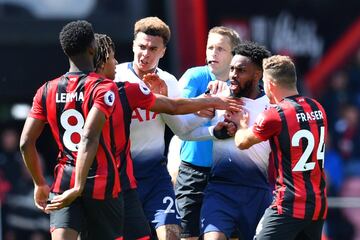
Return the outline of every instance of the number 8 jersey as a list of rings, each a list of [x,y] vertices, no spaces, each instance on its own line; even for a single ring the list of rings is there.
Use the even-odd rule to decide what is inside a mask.
[[[327,210],[326,189],[324,167],[324,142],[327,130],[327,120],[325,112],[323,108],[318,102],[313,99],[297,95],[285,98],[275,106],[268,109],[258,116],[255,124],[252,129],[253,132],[259,139],[264,140],[270,139],[270,143],[272,151],[271,156],[275,163],[276,175],[276,183],[275,198],[273,204],[277,209],[279,214],[285,214],[296,218],[317,220],[326,218]]]
[[[118,97],[116,85],[110,80],[102,79],[100,75],[93,73],[87,73],[80,72],[76,73],[67,73],[61,77],[48,82],[39,88],[33,100],[33,105],[31,110],[29,116],[46,122],[50,125],[51,131],[59,149],[55,171],[55,178],[52,188],[52,192],[57,193],[61,193],[70,188],[73,187],[75,179],[75,165],[78,147],[87,115],[92,107],[95,107],[104,113],[107,119],[103,128],[96,157],[89,171],[83,195],[96,199],[116,198],[120,190],[119,176],[117,169],[115,156],[111,148],[112,144],[110,134],[113,124],[109,119],[114,111],[115,105],[120,104]]]

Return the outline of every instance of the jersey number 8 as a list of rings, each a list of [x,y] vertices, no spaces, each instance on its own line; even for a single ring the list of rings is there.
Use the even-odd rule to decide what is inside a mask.
[[[75,133],[78,137],[79,135],[78,140],[80,140],[81,135],[82,135],[84,123],[84,118],[79,111],[78,111],[74,109],[69,109],[62,113],[60,119],[61,125],[65,130],[65,131],[63,135],[63,143],[66,148],[70,150],[75,152],[79,150],[78,149],[79,141],[74,141],[74,135]],[[70,120],[72,120],[74,119],[74,124],[70,124]]]

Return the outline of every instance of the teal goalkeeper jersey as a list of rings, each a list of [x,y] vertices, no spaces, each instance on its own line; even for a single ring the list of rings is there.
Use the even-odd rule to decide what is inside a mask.
[[[215,77],[210,71],[208,66],[201,66],[188,69],[179,80],[180,87],[182,88],[182,97],[189,98],[196,97],[204,93],[206,90],[209,82],[215,79]],[[213,143],[211,139],[207,141],[183,141],[180,152],[180,156],[181,160],[192,164],[197,166],[206,167],[211,167],[212,161]],[[210,126],[210,121],[204,125],[206,126]]]

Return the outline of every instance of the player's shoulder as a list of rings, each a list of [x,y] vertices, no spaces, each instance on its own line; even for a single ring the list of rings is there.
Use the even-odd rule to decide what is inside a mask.
[[[198,85],[206,84],[214,78],[208,67],[209,66],[197,66],[199,67],[194,67],[187,70],[186,71],[182,76],[179,81],[180,85],[183,86],[191,85],[195,85],[200,86]]]
[[[107,84],[114,85],[116,84],[112,81],[114,80],[109,79],[104,76],[94,72],[92,72],[88,74],[89,82],[91,82],[93,84]]]
[[[115,72],[116,72],[114,81],[118,82],[119,81],[129,81],[129,74],[131,74],[132,73],[131,68],[131,62],[126,62],[118,64],[116,66]]]
[[[177,81],[176,77],[172,74],[166,71],[159,68],[157,68],[157,73],[161,79],[163,79],[165,81]]]
[[[60,80],[65,76],[63,75],[59,76],[58,76],[43,83],[39,88],[40,89],[46,88],[49,89],[53,87],[56,87],[56,89],[58,85]]]
[[[270,102],[269,98],[265,95],[264,95],[260,97],[255,100],[256,104],[260,105],[264,105],[266,109],[270,107]]]
[[[200,77],[209,75],[210,77],[211,73],[208,67],[209,66],[204,65],[206,66],[199,66],[190,68],[186,70],[183,76],[192,77],[197,78],[195,77]]]
[[[131,67],[131,62],[121,62],[123,63],[118,63],[116,66],[116,68],[123,69],[127,69]]]

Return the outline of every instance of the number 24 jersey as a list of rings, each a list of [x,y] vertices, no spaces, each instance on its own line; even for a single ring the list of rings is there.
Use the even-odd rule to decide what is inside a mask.
[[[325,219],[327,212],[326,192],[324,166],[324,145],[327,129],[327,121],[326,114],[322,106],[318,102],[313,99],[297,95],[284,99],[278,104],[259,115],[252,129],[254,134],[261,140],[265,140],[270,139],[271,153],[276,169],[276,188],[275,192],[276,196],[273,205],[277,207],[279,214],[285,214],[296,218],[317,220],[320,219]]]

